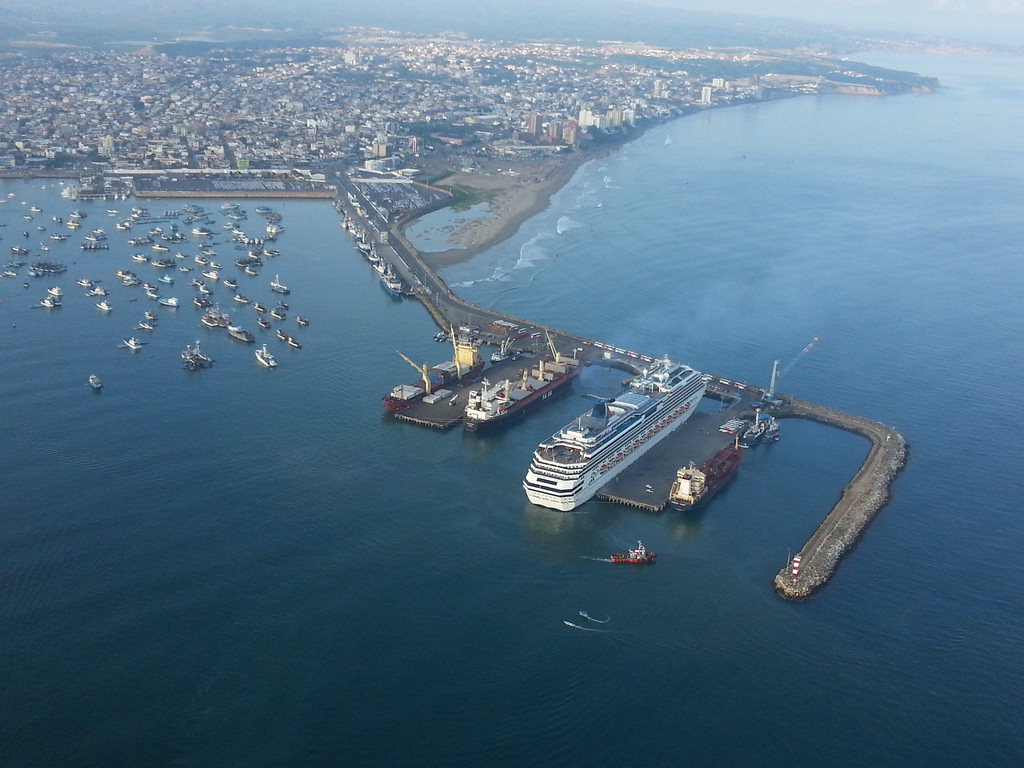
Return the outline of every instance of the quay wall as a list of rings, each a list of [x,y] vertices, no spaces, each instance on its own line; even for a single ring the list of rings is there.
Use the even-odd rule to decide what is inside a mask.
[[[805,599],[826,584],[841,560],[853,547],[878,512],[889,501],[891,485],[906,462],[908,447],[902,435],[891,426],[788,396],[782,396],[783,406],[771,412],[777,418],[802,418],[855,433],[869,439],[871,447],[861,467],[844,489],[837,503],[799,551],[800,564],[797,576],[793,578],[791,562],[777,574],[773,586],[781,596],[788,599]]]
[[[336,191],[325,189],[295,190],[237,190],[233,189],[217,190],[184,190],[180,189],[172,190],[163,189],[155,190],[146,190],[134,189],[134,196],[141,199],[156,198],[210,198],[279,199],[335,199]]]

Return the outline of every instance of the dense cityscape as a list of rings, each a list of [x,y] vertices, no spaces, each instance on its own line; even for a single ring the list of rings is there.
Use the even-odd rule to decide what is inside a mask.
[[[200,54],[177,55],[146,47],[130,52],[85,49],[38,55],[7,55],[0,77],[5,95],[0,113],[0,169],[6,174],[178,169],[215,170],[293,168],[311,170],[361,166],[372,172],[426,167],[435,154],[510,156],[533,155],[590,146],[642,125],[697,110],[743,102],[831,92],[874,94],[930,89],[937,85],[933,79],[883,70],[807,51],[775,52],[700,49],[676,50],[635,44],[486,43],[453,36],[419,36],[361,28],[339,37],[337,47],[212,48]]]

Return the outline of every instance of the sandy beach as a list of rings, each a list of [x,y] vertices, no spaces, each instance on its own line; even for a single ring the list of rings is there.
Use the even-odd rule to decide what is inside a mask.
[[[472,173],[457,172],[434,182],[435,186],[457,185],[495,194],[489,205],[489,215],[459,220],[451,227],[447,240],[458,247],[436,252],[420,252],[421,259],[436,269],[466,261],[512,236],[523,222],[545,210],[552,196],[569,181],[581,165],[609,153],[618,147],[617,143],[592,151],[576,151],[539,159],[519,160],[507,159],[491,161],[491,166],[476,170]]]

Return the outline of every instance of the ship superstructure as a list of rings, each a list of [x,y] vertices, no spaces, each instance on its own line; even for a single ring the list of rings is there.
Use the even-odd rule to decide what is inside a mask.
[[[703,395],[707,384],[707,377],[685,365],[665,359],[658,361],[631,381],[627,389],[614,398],[601,400],[591,410],[575,419],[537,447],[523,484],[529,499],[534,504],[568,512],[591,498],[596,491],[688,419]]]
[[[533,405],[544,401],[569,385],[582,370],[584,361],[560,355],[549,335],[548,344],[552,351],[552,358],[540,359],[536,365],[523,370],[521,378],[513,380],[507,379],[493,383],[484,378],[479,388],[470,391],[464,414],[464,427],[466,431],[477,431],[507,422],[524,413]]]

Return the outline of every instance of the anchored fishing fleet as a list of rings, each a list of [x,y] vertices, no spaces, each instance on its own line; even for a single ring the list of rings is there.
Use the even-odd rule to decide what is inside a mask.
[[[588,412],[576,418],[537,447],[523,484],[529,499],[534,504],[563,511],[571,510],[588,500],[603,486],[689,418],[706,390],[708,377],[684,365],[666,359],[658,361],[631,381],[627,389],[615,397],[599,402]]]

